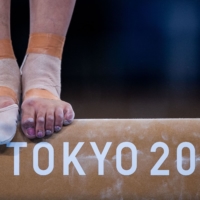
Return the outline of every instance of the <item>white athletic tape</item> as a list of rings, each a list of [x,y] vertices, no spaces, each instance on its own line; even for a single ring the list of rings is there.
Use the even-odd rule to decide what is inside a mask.
[[[15,59],[7,58],[5,59],[1,59],[0,62],[0,88],[1,86],[9,88],[14,91],[14,92],[17,96],[19,102],[21,92],[20,87],[20,73],[19,68]],[[18,112],[19,108],[17,104],[14,104],[0,109],[0,145],[5,144],[11,141],[14,136],[16,132],[16,123],[18,116]]]
[[[9,88],[13,90],[18,97],[18,101],[20,98],[21,90],[20,77],[20,73],[19,68],[15,59],[11,59],[9,58],[7,59],[0,59],[0,86],[4,86]]]
[[[20,71],[22,75],[22,81],[23,97],[27,91],[34,88],[43,89],[47,90],[57,97],[60,97],[61,85],[60,77],[60,73],[61,67],[60,69],[61,64],[61,60],[59,58],[44,54],[40,54],[32,53],[26,56],[24,61],[21,67]],[[29,58],[29,62],[26,66],[26,62]]]
[[[11,141],[13,138],[16,132],[17,121],[18,115],[18,109],[19,109],[17,104],[14,104],[0,109],[0,145],[5,144]]]

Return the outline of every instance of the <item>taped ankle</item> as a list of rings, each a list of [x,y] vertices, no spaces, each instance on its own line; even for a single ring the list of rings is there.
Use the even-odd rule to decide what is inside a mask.
[[[19,68],[15,59],[15,56],[12,47],[11,40],[7,39],[3,39],[5,40],[0,40],[0,96],[8,96],[12,98],[15,102],[17,104],[20,97],[20,73]]]
[[[13,98],[12,99],[14,100],[15,104],[10,105],[0,109],[0,145],[5,144],[11,141],[14,136],[16,132],[16,128],[18,117],[18,112],[19,108],[17,104],[20,97],[20,73],[19,68],[15,59],[14,53],[12,47],[11,41],[8,39],[3,39],[5,40],[0,40],[0,96]]]
[[[45,54],[53,56],[58,58],[61,59],[63,50],[64,43],[65,41],[65,37],[59,36],[59,35],[43,33],[34,33],[30,35],[28,47],[27,52],[27,54],[32,53]]]
[[[40,33],[31,34],[27,51],[27,55],[25,59],[24,63],[21,68],[23,93],[23,98],[32,97],[38,97],[52,99],[60,99],[61,85],[60,75],[61,69],[61,60],[64,42],[65,42],[65,37],[60,36],[52,34]]]
[[[15,57],[12,46],[12,43],[10,39],[4,39],[0,40],[0,59],[5,59],[10,58],[15,59]]]
[[[61,62],[58,58],[43,54],[38,54],[32,53],[27,56],[26,60],[22,69],[22,82],[23,98],[26,98],[29,93],[29,96],[37,96],[33,94],[31,95],[30,95],[33,90],[33,89],[42,90],[40,91],[46,90],[58,98],[60,97],[61,86],[60,75],[60,68]]]

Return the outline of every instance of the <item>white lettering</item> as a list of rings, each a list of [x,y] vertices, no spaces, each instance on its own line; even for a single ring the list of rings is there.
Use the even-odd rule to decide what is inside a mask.
[[[151,148],[151,152],[156,152],[157,148],[159,148],[159,147],[163,149],[164,150],[163,154],[151,170],[151,175],[156,175],[154,176],[158,175],[167,176],[169,175],[169,170],[159,170],[160,167],[166,159],[168,157],[169,153],[169,149],[167,145],[165,143],[161,142],[156,142],[156,144],[155,142]]]
[[[14,175],[16,176],[20,174],[20,147],[27,147],[27,143],[25,142],[11,142],[5,145],[8,147],[13,147],[14,149]]]
[[[103,150],[102,154],[100,153],[98,148],[95,142],[90,142],[91,145],[98,160],[98,175],[104,175],[104,160],[112,143],[113,142],[107,142]]]
[[[192,144],[188,142],[184,142],[180,144],[179,145],[177,149],[177,169],[179,173],[185,176],[191,175],[194,172],[195,168],[195,149],[193,145],[194,144]],[[190,168],[188,170],[184,170],[182,166],[182,162],[183,158],[182,153],[183,148],[188,148],[190,152],[190,159],[189,157],[190,164]]]
[[[137,150],[134,144],[129,142],[124,142],[120,144],[119,144],[116,151],[116,167],[119,173],[123,175],[129,175],[133,174],[136,170],[137,166]],[[132,153],[132,165],[130,169],[128,170],[124,170],[122,167],[122,149],[127,147],[130,148]]]
[[[36,144],[33,150],[33,167],[35,172],[40,175],[47,175],[51,173],[54,167],[54,150],[51,144],[50,144],[46,142],[41,142],[37,144]],[[39,160],[38,157],[38,153],[41,148],[45,148],[47,149],[49,154],[48,155],[48,159],[49,163],[48,164],[48,168],[44,170],[40,169],[38,164]]]
[[[69,164],[72,162],[74,165],[76,169],[80,176],[81,175],[85,175],[85,173],[82,168],[77,159],[75,156],[76,156],[78,152],[81,148],[83,146],[84,142],[79,142],[76,146],[75,148],[69,156],[69,144],[68,142],[64,142],[63,147],[63,175],[69,175]]]

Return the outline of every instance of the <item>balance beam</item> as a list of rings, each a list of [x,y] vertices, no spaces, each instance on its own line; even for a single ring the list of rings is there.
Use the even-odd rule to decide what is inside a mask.
[[[53,135],[52,137],[30,141],[24,137],[19,127],[15,137],[12,142],[0,147],[0,199],[91,199],[188,199],[200,199],[200,119],[86,119],[74,120],[72,125],[63,128],[61,132]]]

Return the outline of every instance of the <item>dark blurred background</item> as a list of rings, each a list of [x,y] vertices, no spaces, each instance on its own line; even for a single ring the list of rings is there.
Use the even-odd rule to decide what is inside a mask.
[[[199,95],[200,83],[200,59],[199,55],[200,47],[200,0],[100,0],[96,1],[92,0],[78,0],[75,9],[69,30],[67,36],[63,55],[62,70],[62,98],[71,103],[74,108],[76,114],[76,118],[149,118],[200,117]],[[15,53],[17,57],[19,65],[21,65],[27,46],[29,31],[29,7],[28,0],[12,0],[11,15],[12,37]]]

